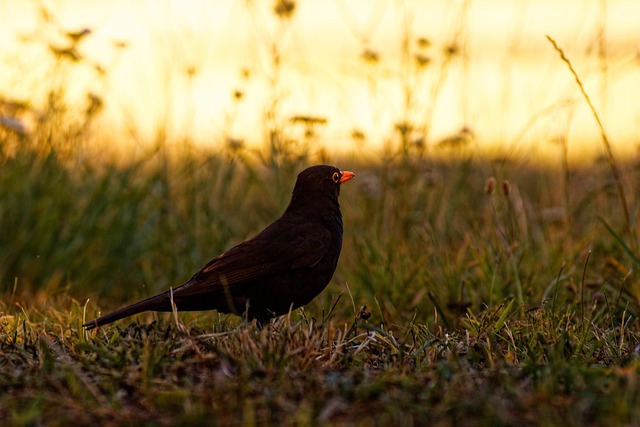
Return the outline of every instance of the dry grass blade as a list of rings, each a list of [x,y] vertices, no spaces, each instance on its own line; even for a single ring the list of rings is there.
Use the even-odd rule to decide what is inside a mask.
[[[632,243],[634,251],[637,251],[637,243],[634,237],[634,225],[630,213],[622,179],[622,175],[616,162],[610,142],[601,120],[580,78],[562,49],[553,38],[548,35],[546,37],[560,56],[562,61],[566,63],[576,82],[589,108],[593,115],[601,134],[602,141],[604,146],[605,156],[612,171],[625,217],[626,225],[628,236]]]

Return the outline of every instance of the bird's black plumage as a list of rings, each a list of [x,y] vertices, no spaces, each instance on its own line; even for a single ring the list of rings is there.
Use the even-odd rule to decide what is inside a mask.
[[[336,268],[342,245],[343,225],[338,199],[341,184],[354,177],[353,173],[325,165],[318,165],[306,169],[299,174],[288,207],[282,216],[254,237],[228,250],[210,261],[189,280],[181,286],[125,307],[84,324],[88,330],[145,311],[172,311],[172,301],[178,311],[217,310],[223,312],[248,315],[261,321],[287,313],[291,309],[306,305],[326,287]]]

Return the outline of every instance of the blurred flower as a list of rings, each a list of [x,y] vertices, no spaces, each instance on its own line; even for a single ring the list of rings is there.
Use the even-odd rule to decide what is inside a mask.
[[[76,31],[66,32],[65,35],[67,38],[71,40],[73,44],[76,44],[89,34],[91,34],[91,30],[87,28],[83,28],[82,30]]]
[[[104,105],[104,103],[101,97],[93,93],[87,94],[88,104],[86,111],[87,116],[91,116],[101,111]]]
[[[49,44],[50,51],[57,57],[61,59],[67,59],[73,62],[76,62],[82,59],[82,55],[72,46],[64,48],[60,48]]]
[[[234,152],[238,151],[244,148],[244,141],[243,139],[228,137],[226,141],[227,148]]]
[[[361,54],[361,58],[366,62],[374,64],[379,62],[379,54],[376,52],[368,48],[366,48]]]
[[[502,183],[502,189],[505,196],[509,196],[511,192],[511,185],[509,181],[508,180],[504,180]]]
[[[454,43],[445,47],[444,52],[447,56],[454,56],[458,54],[460,50],[459,46],[458,45]]]
[[[465,146],[471,143],[474,138],[474,134],[472,130],[468,127],[464,126],[455,134],[444,138],[438,142],[437,146],[442,148],[447,147],[453,148],[454,147],[460,147]]]
[[[485,193],[489,195],[493,194],[496,185],[496,181],[495,177],[490,177],[486,179],[484,190],[485,188]]]
[[[421,54],[416,54],[414,57],[419,67],[423,67],[428,65],[431,61],[431,59],[429,56]]]
[[[327,123],[327,118],[309,116],[301,115],[297,115],[292,117],[291,117],[290,121],[293,123],[302,123],[308,125],[314,125],[319,124],[323,125]]]
[[[399,122],[394,125],[395,130],[399,132],[403,137],[407,136],[413,129],[413,127],[410,123],[406,122]]]
[[[295,10],[296,5],[294,1],[288,0],[277,0],[274,9],[274,13],[281,19],[286,19],[290,18],[293,14]]]
[[[425,49],[431,46],[431,41],[428,39],[424,37],[419,37],[417,40],[417,42],[418,48],[423,49]]]
[[[358,143],[362,143],[366,140],[366,136],[364,132],[358,129],[354,129],[351,133],[350,135],[353,140]]]

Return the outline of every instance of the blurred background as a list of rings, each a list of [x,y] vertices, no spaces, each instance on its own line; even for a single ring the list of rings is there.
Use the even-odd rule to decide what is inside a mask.
[[[297,173],[312,163],[330,163],[357,173],[340,194],[346,232],[340,262],[331,285],[308,308],[317,317],[345,293],[337,312],[350,317],[366,304],[384,321],[439,319],[452,326],[467,309],[478,311],[517,301],[521,309],[541,305],[554,288],[554,300],[576,305],[576,283],[584,283],[601,313],[614,299],[621,312],[640,316],[640,286],[633,273],[640,268],[640,230],[635,219],[640,206],[638,147],[640,132],[640,3],[636,0],[569,0],[381,1],[366,0],[174,1],[0,0],[0,289],[8,302],[60,295],[94,301],[89,310],[115,306],[181,284],[212,257],[259,232],[285,210]],[[582,94],[576,76],[589,96],[593,109]]]
[[[64,98],[93,112],[91,145],[130,150],[155,144],[160,140],[176,151],[189,144],[208,147],[233,146],[261,147],[275,130],[291,129],[292,138],[302,137],[308,146],[332,153],[413,144],[437,157],[462,149],[509,156],[513,159],[556,157],[563,143],[570,159],[592,159],[601,153],[600,132],[568,68],[545,36],[553,37],[571,61],[599,114],[616,151],[627,156],[636,156],[640,133],[640,3],[634,0],[478,0],[472,1],[416,0],[378,1],[349,0],[255,1],[156,1],[4,0],[0,2],[0,74],[3,122],[31,129],[50,106],[51,88],[64,87]],[[28,107],[29,112],[11,110],[16,104]]]

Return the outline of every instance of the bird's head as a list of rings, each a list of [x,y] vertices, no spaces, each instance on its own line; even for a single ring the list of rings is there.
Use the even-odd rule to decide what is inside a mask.
[[[355,177],[354,173],[347,171],[342,171],[334,166],[326,165],[317,165],[308,168],[299,173],[293,192],[291,201],[290,208],[298,206],[307,205],[320,208],[325,204],[332,207],[333,204],[337,204],[341,184]],[[328,203],[326,199],[335,203]]]

